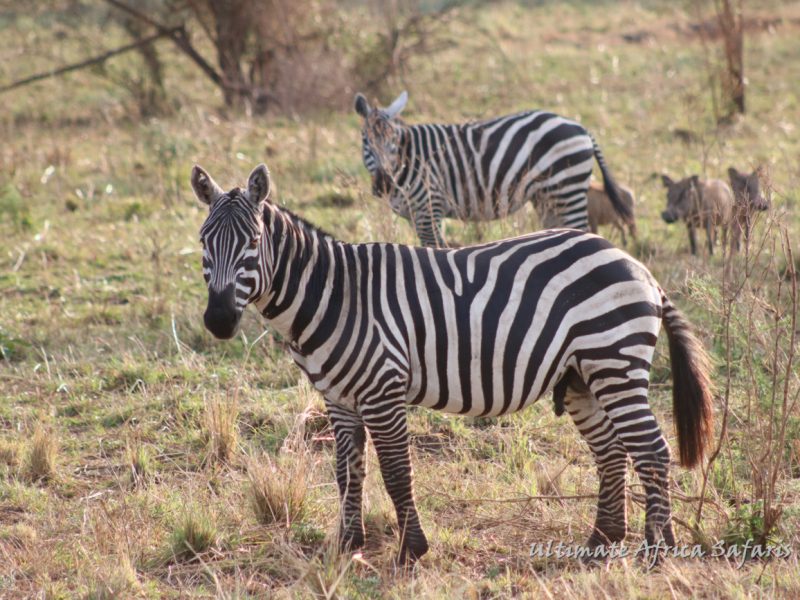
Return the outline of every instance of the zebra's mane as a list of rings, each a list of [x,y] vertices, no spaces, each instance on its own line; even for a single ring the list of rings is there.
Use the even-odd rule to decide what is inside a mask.
[[[277,204],[267,202],[264,208],[264,221],[267,222],[267,218],[270,210],[274,210],[285,217],[299,230],[307,234],[311,237],[316,237],[327,238],[334,241],[338,241],[336,237],[320,227],[319,227],[285,207]]]
[[[378,109],[381,116],[389,121],[390,123],[398,125],[402,127],[407,127],[410,125],[401,118],[397,116],[391,117],[382,110]]]
[[[491,117],[476,117],[461,121],[432,121],[409,124],[397,118],[392,120],[407,128],[423,127],[443,127],[448,128],[452,127],[459,128],[477,126],[489,126],[505,119],[511,119],[531,114],[535,112],[547,112],[540,109],[524,109],[506,115]]]

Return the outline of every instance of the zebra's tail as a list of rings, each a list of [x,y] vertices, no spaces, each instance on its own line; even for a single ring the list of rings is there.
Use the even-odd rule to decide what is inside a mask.
[[[593,149],[594,155],[598,163],[603,179],[605,191],[609,198],[614,209],[620,216],[626,224],[630,225],[634,220],[632,209],[623,202],[620,195],[619,189],[610,172],[599,146],[594,138],[590,135],[593,145]]]
[[[684,315],[675,307],[662,291],[662,320],[668,335],[673,384],[673,408],[679,446],[680,463],[686,467],[693,467],[702,459],[705,449],[710,445],[713,431],[712,393],[713,387],[710,377],[711,361],[701,342],[692,331],[691,325]]]

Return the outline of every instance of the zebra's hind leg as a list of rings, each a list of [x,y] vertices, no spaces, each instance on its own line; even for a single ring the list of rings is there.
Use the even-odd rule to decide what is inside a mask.
[[[401,543],[398,563],[405,565],[411,564],[426,553],[428,549],[428,543],[421,526],[413,495],[412,472],[405,405],[401,400],[394,404],[382,404],[375,408],[362,407],[361,412],[365,424],[372,438],[377,454],[384,483],[396,510]]]
[[[556,208],[558,215],[559,223],[556,227],[564,227],[578,229],[584,231],[589,231],[587,207],[587,197],[588,179],[585,186],[565,192],[559,193],[556,197]]]
[[[597,466],[599,479],[599,491],[595,525],[586,545],[591,549],[623,541],[627,532],[626,497],[626,476],[628,455],[608,416],[586,386],[577,378],[572,378],[564,399],[565,407],[590,448]]]
[[[670,452],[666,441],[648,404],[647,395],[649,385],[646,378],[632,378],[625,372],[610,367],[597,372],[603,374],[591,383],[593,393],[608,416],[633,463],[634,468],[644,488],[646,497],[645,507],[646,513],[645,538],[650,547],[661,541],[668,546],[674,546],[675,542],[672,526],[669,486],[669,474]]]
[[[364,454],[366,437],[365,428],[359,414],[327,402],[328,413],[333,427],[336,446],[336,475],[341,505],[340,512],[340,527],[339,536],[340,546],[343,551],[353,551],[363,546],[365,537],[362,514],[362,492],[365,473]]]

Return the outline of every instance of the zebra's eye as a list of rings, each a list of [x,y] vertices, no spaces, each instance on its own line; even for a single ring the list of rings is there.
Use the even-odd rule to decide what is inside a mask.
[[[254,248],[257,247],[260,240],[260,237],[255,237],[257,238],[253,238],[250,243],[250,248]]]

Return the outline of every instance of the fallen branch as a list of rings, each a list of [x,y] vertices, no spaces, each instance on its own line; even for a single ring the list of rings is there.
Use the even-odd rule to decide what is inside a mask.
[[[432,489],[426,486],[420,486],[428,493],[437,495],[468,505],[477,505],[485,503],[512,503],[529,502],[541,500],[575,500],[596,499],[599,495],[593,494],[559,495],[560,494],[544,495],[525,495],[513,498],[502,498],[498,499],[488,498],[475,498],[471,499],[457,498],[447,493],[437,489]]]
[[[152,35],[132,43],[80,62],[68,65],[42,73],[30,76],[7,85],[0,88],[0,94],[39,81],[59,76],[71,72],[92,66],[103,63],[113,57],[136,49],[151,43],[160,38],[174,35],[181,28],[177,27],[176,28],[160,31]]]

